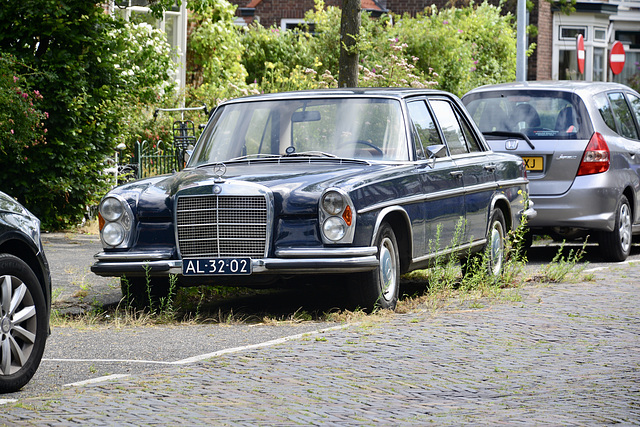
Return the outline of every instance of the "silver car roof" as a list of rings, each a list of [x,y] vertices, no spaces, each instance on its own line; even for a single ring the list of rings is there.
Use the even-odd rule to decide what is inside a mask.
[[[605,91],[618,90],[634,91],[626,85],[612,82],[597,82],[575,81],[564,80],[562,81],[531,81],[507,83],[482,86],[472,90],[468,93],[474,93],[487,92],[499,90],[549,90],[573,92],[583,97],[591,95]]]

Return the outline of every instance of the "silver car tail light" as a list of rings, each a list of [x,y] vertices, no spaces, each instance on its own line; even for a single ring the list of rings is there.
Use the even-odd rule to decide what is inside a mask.
[[[610,151],[603,136],[599,132],[595,132],[592,136],[586,148],[580,165],[577,174],[578,176],[594,174],[606,172],[610,166]]]

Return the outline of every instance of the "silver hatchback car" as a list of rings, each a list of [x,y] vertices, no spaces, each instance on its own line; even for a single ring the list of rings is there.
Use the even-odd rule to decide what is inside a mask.
[[[463,102],[471,114],[493,151],[519,154],[525,161],[530,185],[530,197],[538,214],[529,223],[533,234],[548,234],[556,238],[570,240],[590,235],[590,241],[597,240],[603,258],[612,261],[625,261],[631,250],[632,234],[640,234],[640,94],[621,84],[567,81],[513,83],[487,86],[472,90],[463,97]]]

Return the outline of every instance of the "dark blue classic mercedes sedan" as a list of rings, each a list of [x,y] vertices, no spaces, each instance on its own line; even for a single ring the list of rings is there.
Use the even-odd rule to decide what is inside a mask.
[[[358,307],[395,308],[401,273],[428,267],[437,256],[455,256],[465,260],[485,251],[489,274],[498,275],[502,272],[506,232],[519,226],[522,218],[536,213],[526,202],[527,181],[522,158],[492,152],[457,97],[445,92],[409,89],[348,89],[272,94],[225,101],[213,112],[183,172],[126,183],[106,194],[100,205],[102,250],[91,270],[98,275],[122,277],[123,293],[142,296],[150,293],[160,298],[168,292],[171,275],[179,286],[214,284],[249,286],[271,286],[285,279],[303,284],[307,278],[327,277],[328,281],[346,289]]]

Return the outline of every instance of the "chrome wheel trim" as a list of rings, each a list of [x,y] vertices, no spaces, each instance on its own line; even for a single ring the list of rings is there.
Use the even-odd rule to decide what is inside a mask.
[[[396,254],[394,246],[391,240],[386,236],[382,241],[380,247],[380,267],[381,297],[386,301],[391,301],[394,297],[396,293],[396,289],[398,285],[397,280],[397,275]]]
[[[489,245],[489,253],[490,271],[493,276],[497,276],[501,273],[504,256],[504,229],[502,223],[499,221],[494,221],[491,229]]]
[[[619,221],[618,228],[621,248],[624,253],[629,252],[631,243],[631,213],[629,205],[625,203],[623,203],[620,208],[619,215]]]
[[[0,375],[9,375],[14,374],[24,367],[34,349],[37,331],[37,320],[35,303],[31,294],[26,285],[17,277],[9,275],[0,276]]]

